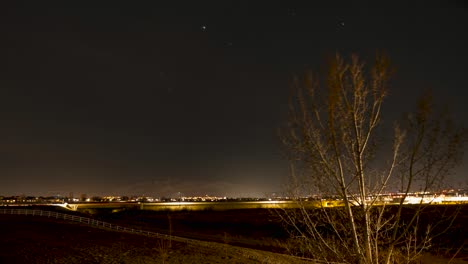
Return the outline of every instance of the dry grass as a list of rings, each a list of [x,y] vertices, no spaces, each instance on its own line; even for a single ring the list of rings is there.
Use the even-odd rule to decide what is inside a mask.
[[[287,256],[251,249],[232,246],[227,243],[219,243],[199,241],[183,241],[175,239],[165,239],[148,237],[99,229],[59,220],[40,217],[5,215],[0,215],[0,263],[117,263],[139,264],[148,263],[263,263],[301,263],[305,262]]]

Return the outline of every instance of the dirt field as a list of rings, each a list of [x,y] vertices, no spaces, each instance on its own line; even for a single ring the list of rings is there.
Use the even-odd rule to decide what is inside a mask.
[[[247,249],[220,243],[206,242],[200,242],[196,243],[165,240],[138,235],[116,232],[103,229],[94,228],[61,220],[32,216],[0,215],[0,263],[305,263],[305,262],[286,256],[251,249]]]
[[[281,225],[268,210],[252,210],[212,211],[190,211],[168,212],[140,211],[124,211],[116,213],[104,213],[88,216],[118,225],[163,233],[167,233],[170,228],[173,236],[189,237],[200,240],[196,242],[182,238],[171,241],[96,228],[72,222],[36,216],[0,215],[0,263],[306,263],[305,261],[271,252],[284,252],[277,242],[284,241],[286,234]],[[458,219],[444,236],[439,238],[439,243],[448,245],[455,241],[463,247],[467,240],[467,228],[466,224],[468,214],[465,207]],[[447,263],[449,259],[426,255],[421,263]],[[463,249],[451,263],[468,263]],[[435,252],[438,256],[449,255],[442,247],[440,252]],[[34,208],[48,211],[54,208]],[[82,214],[75,212],[66,211],[66,213]],[[432,216],[440,214],[433,211]],[[53,209],[65,212],[57,208]]]
[[[228,242],[229,244],[281,253],[285,253],[284,248],[279,245],[279,241],[283,241],[289,236],[283,227],[280,220],[275,216],[275,212],[263,209],[240,209],[236,210],[214,211],[213,210],[199,211],[147,211],[133,210],[107,214],[103,213],[93,216],[105,221],[161,233],[167,233],[170,228],[173,235],[197,239],[207,241],[211,241],[223,243]]]

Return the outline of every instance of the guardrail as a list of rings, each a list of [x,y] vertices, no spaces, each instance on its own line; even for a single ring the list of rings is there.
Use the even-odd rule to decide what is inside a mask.
[[[67,220],[77,222],[91,226],[101,228],[116,230],[116,231],[130,233],[143,235],[156,237],[160,238],[173,239],[174,237],[169,235],[138,229],[125,227],[113,224],[107,222],[99,221],[95,219],[68,214],[61,213],[50,211],[37,210],[29,209],[0,209],[0,214],[23,215],[39,216]]]

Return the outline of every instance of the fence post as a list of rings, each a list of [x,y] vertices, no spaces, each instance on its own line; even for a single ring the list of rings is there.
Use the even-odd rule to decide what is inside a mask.
[[[0,209],[0,214],[5,214],[30,215],[34,216],[36,215],[40,216],[55,217],[56,219],[61,218],[65,220],[77,221],[81,223],[86,223],[89,225],[97,226],[101,226],[105,228],[113,229],[119,231],[137,234],[141,234],[149,236],[161,236],[161,234],[140,229],[130,228],[124,227],[117,225],[113,225],[109,223],[85,217],[78,216],[65,214],[49,211],[38,210],[24,209],[8,209],[2,208],[4,209]],[[164,235],[162,236],[170,238],[170,236]]]

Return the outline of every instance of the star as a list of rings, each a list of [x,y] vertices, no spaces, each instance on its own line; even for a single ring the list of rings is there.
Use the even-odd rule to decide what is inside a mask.
[[[201,28],[202,31],[206,31],[207,28],[206,25],[202,25]]]

